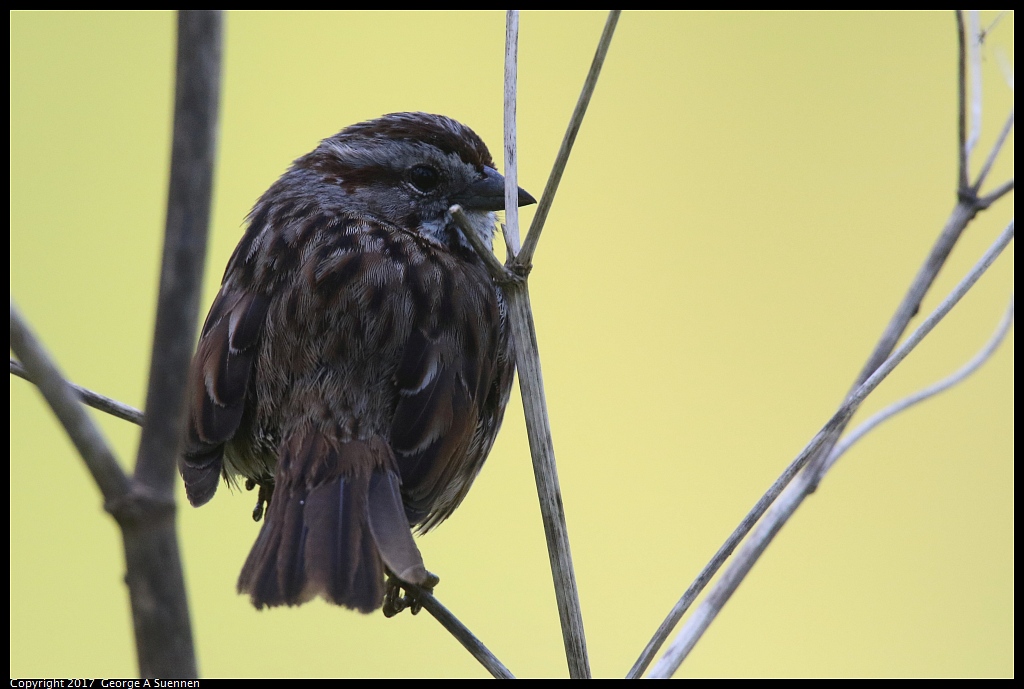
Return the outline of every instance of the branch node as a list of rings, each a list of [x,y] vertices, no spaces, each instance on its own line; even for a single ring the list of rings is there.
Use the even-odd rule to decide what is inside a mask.
[[[126,493],[104,503],[104,510],[109,513],[122,528],[136,527],[142,525],[159,523],[173,518],[176,510],[176,506],[173,499],[166,498],[138,483],[133,481],[131,489]]]

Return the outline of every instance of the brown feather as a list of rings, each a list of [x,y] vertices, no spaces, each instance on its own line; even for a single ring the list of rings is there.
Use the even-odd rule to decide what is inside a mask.
[[[259,484],[261,499],[269,502],[261,529],[239,577],[238,587],[257,607],[299,604],[316,596],[365,613],[382,606],[385,570],[419,586],[435,581],[425,568],[410,528],[428,530],[448,517],[464,498],[491,447],[507,403],[514,367],[502,296],[448,214],[448,208],[465,189],[478,205],[499,178],[485,145],[470,129],[448,118],[420,113],[399,113],[349,127],[300,159],[259,200],[249,217],[249,226],[228,263],[220,293],[211,307],[190,371],[188,434],[181,469],[190,503],[199,506],[213,497],[219,476]],[[437,189],[412,188],[408,171],[426,167],[436,173]],[[490,211],[477,210],[479,223],[494,225]]]

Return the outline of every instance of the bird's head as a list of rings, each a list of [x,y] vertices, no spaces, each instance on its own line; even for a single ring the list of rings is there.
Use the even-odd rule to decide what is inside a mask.
[[[314,151],[296,161],[293,172],[301,174],[306,183],[314,178],[319,205],[324,208],[335,205],[346,213],[371,217],[419,234],[441,244],[461,240],[454,228],[449,209],[454,204],[462,205],[473,228],[490,244],[494,229],[494,211],[504,210],[504,178],[496,169],[487,147],[476,133],[464,125],[448,117],[423,113],[395,113],[350,126],[322,142]],[[519,206],[535,203],[535,199],[520,187],[518,191]]]

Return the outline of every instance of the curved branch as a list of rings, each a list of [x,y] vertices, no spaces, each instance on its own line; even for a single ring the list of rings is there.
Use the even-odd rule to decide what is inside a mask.
[[[77,394],[67,382],[48,352],[29,327],[11,299],[10,308],[10,347],[20,359],[29,378],[34,382],[77,449],[97,484],[107,504],[112,504],[124,498],[130,492],[130,480],[120,466],[102,434],[83,407]]]
[[[853,393],[887,358],[919,309],[924,298],[961,235],[978,210],[969,201],[961,199],[954,208],[940,234],[857,377],[848,395]],[[627,677],[633,678],[641,676],[688,609],[754,526],[797,474],[811,459],[810,455],[802,454],[793,460],[745,516],[675,604],[631,669]],[[845,427],[841,424],[833,430],[830,438],[816,446],[824,459]]]
[[[1008,333],[1014,317],[1014,299],[1011,295],[1010,303],[995,331],[983,348],[963,366],[951,375],[888,406],[870,417],[847,435],[836,445],[829,457],[825,469],[830,469],[839,458],[858,441],[875,428],[897,414],[921,402],[962,382],[984,364],[998,348]]]
[[[775,536],[804,500],[813,490],[820,478],[814,467],[807,467],[783,493],[758,525],[744,546],[702,603],[684,625],[669,648],[650,673],[649,677],[668,678],[674,673],[719,613]],[[839,409],[805,448],[798,458],[811,456],[818,451],[830,434],[846,422],[864,400],[881,382],[937,325],[973,286],[1012,240],[1014,235],[1014,224],[1012,220],[990,248],[965,277],[925,320],[875,372],[846,399]]]

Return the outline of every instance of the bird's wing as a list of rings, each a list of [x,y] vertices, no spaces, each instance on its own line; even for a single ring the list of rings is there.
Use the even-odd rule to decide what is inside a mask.
[[[222,470],[224,445],[238,430],[246,402],[247,390],[270,300],[264,295],[231,286],[226,282],[214,302],[204,326],[190,370],[186,441],[180,467],[189,501],[194,506],[205,504],[214,495]]]
[[[512,371],[506,329],[495,289],[482,268],[453,263],[442,267],[436,280],[427,268],[406,273],[406,286],[413,292],[412,304],[418,304],[417,291],[422,289],[431,308],[418,309],[395,376],[398,398],[391,438],[401,472],[403,497],[410,522],[428,530],[448,517],[465,495],[491,447],[508,397]],[[457,285],[443,276],[452,276],[451,270],[465,273]]]

